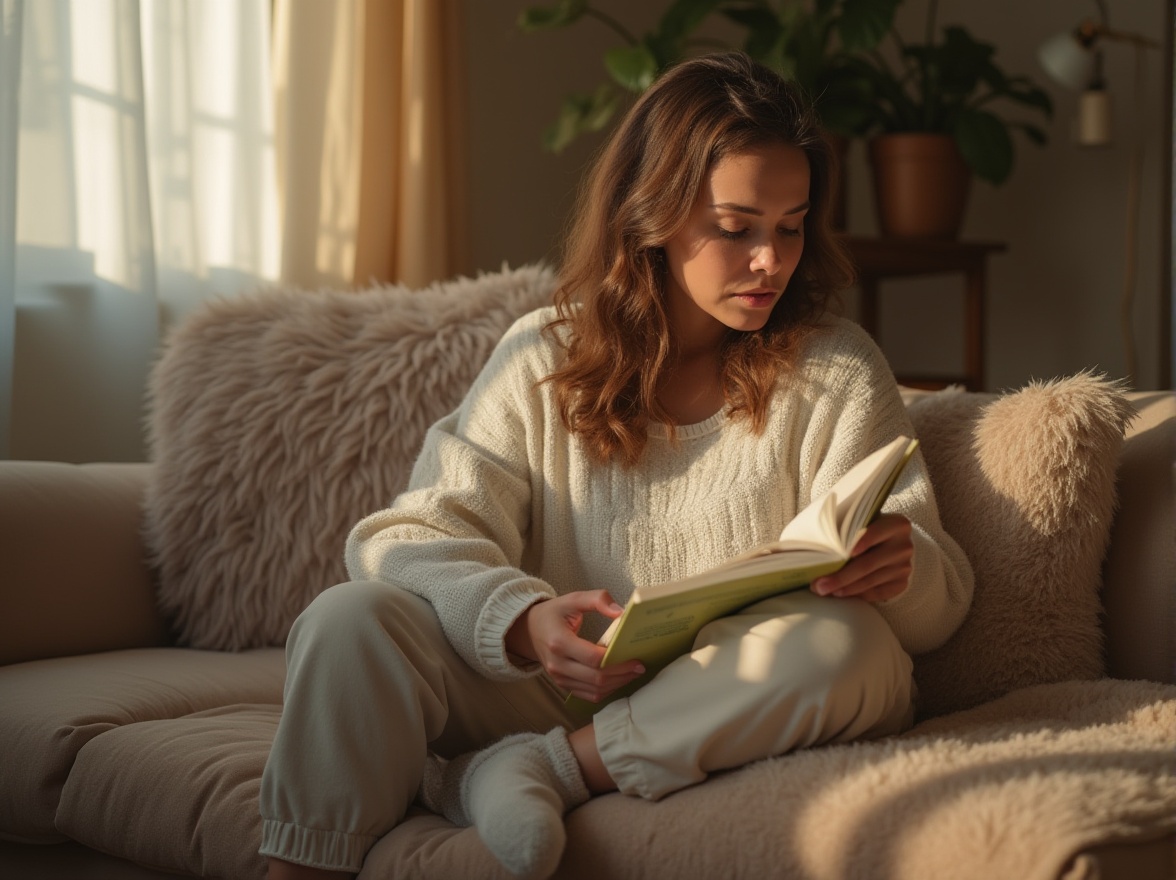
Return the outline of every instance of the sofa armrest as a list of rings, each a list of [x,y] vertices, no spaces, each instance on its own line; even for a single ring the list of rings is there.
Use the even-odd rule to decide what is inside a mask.
[[[140,464],[69,464],[53,462],[4,461],[0,463],[0,664],[114,649],[163,645],[167,640],[167,628],[157,608],[141,530],[142,500],[150,465]]]
[[[1128,429],[1118,468],[1118,507],[1104,568],[1103,605],[1105,612],[1108,672],[1114,677],[1176,683],[1176,483],[1176,396],[1170,391],[1134,392],[1127,396],[1139,414]]]

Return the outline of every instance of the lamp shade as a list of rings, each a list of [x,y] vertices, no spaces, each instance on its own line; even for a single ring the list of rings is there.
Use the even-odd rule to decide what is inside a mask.
[[[1045,72],[1057,83],[1076,90],[1084,89],[1091,81],[1095,67],[1094,51],[1080,41],[1078,34],[1072,30],[1051,36],[1040,45],[1038,52],[1038,61]]]

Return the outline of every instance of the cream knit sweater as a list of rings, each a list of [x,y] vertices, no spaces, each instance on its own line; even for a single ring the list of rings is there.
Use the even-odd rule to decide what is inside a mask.
[[[900,434],[914,435],[887,363],[868,335],[853,323],[832,318],[807,342],[801,366],[780,383],[764,434],[753,436],[744,420],[729,420],[724,410],[702,423],[679,428],[673,444],[663,426],[655,426],[642,461],[633,469],[594,463],[560,421],[551,386],[538,383],[554,370],[559,350],[540,330],[555,314],[547,307],[523,317],[506,333],[459,408],[430,428],[406,491],[388,508],[357,523],[346,543],[346,564],[352,579],[394,582],[432,603],[450,642],[466,661],[490,678],[508,679],[537,673],[538,665],[519,667],[508,658],[503,641],[508,627],[532,602],[574,590],[604,588],[622,605],[636,586],[679,578],[709,568],[757,543],[772,540],[795,514],[865,455]],[[915,455],[884,509],[906,515],[914,525],[914,571],[905,593],[878,606],[908,653],[921,653],[941,645],[960,623],[971,601],[972,570],[958,545],[943,531],[922,457]],[[580,635],[594,640],[609,622],[591,614]]]

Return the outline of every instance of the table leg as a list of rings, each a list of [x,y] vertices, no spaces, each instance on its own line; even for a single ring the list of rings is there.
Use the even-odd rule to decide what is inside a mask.
[[[985,379],[985,310],[986,268],[981,262],[966,273],[965,334],[965,371],[968,389],[974,391],[984,391]]]

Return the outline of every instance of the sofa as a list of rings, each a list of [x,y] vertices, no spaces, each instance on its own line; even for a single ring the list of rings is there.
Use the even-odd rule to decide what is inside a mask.
[[[282,704],[285,637],[294,618],[317,592],[344,579],[341,542],[355,520],[389,501],[404,484],[427,425],[456,404],[497,340],[516,317],[551,300],[551,269],[533,265],[441,282],[419,291],[384,285],[360,291],[269,290],[208,304],[171,331],[152,372],[148,405],[149,464],[0,461],[0,876],[18,878],[264,877],[257,799],[260,777]],[[976,597],[965,623],[945,646],[914,660],[920,702],[914,729],[883,740],[803,750],[728,772],[655,803],[611,793],[568,814],[568,843],[559,878],[1067,878],[1163,878],[1176,876],[1176,501],[1172,489],[1176,431],[1176,401],[1170,392],[1133,391],[1088,370],[994,393],[902,390],[947,528],[968,554],[976,573]],[[476,835],[420,808],[370,852],[360,878],[505,878]]]

